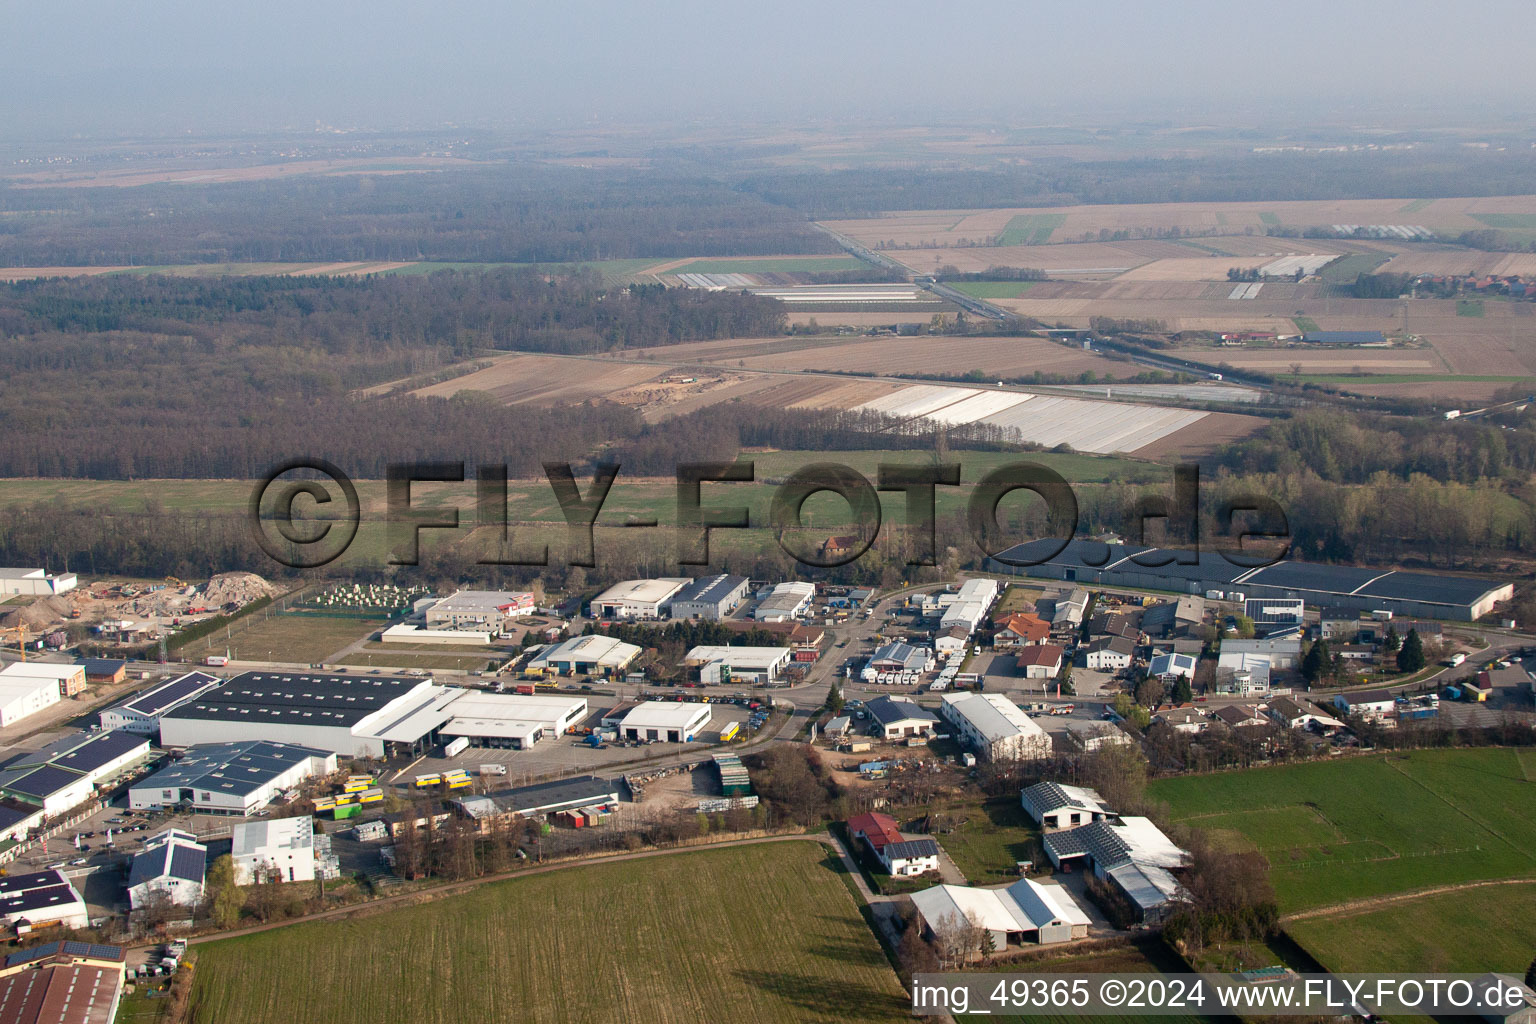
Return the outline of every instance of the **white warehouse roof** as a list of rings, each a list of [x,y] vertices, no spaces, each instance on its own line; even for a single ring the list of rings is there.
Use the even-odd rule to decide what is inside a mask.
[[[701,665],[716,661],[724,662],[732,667],[746,670],[771,668],[782,663],[792,655],[791,649],[786,647],[723,646],[701,645],[693,648],[687,652],[684,661],[686,665]]]
[[[1000,694],[968,692],[944,695],[943,700],[954,712],[960,714],[987,742],[995,742],[1017,735],[1044,735],[1044,730],[1016,705]]]
[[[620,728],[625,729],[635,728],[685,730],[701,725],[708,720],[711,712],[710,705],[687,702],[665,701],[644,701],[634,707],[623,719]]]
[[[691,578],[656,578],[623,581],[608,588],[590,602],[593,607],[614,603],[643,604],[661,604],[687,584],[692,582]]]
[[[621,668],[643,651],[639,646],[600,634],[594,634],[570,638],[540,651],[530,662],[530,668],[542,668],[553,662],[577,661],[614,669]]]

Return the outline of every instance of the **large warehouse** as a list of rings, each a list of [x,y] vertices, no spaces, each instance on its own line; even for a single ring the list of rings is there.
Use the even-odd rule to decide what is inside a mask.
[[[12,667],[23,667],[18,662],[0,671],[0,727],[11,725],[52,705],[61,699],[59,681],[53,677],[11,672]]]
[[[544,698],[492,693],[437,685],[428,677],[323,675],[248,672],[161,717],[161,744],[167,747],[260,740],[303,745],[348,756],[370,757],[424,753],[447,737],[466,736],[474,743],[490,746],[514,746],[562,732],[588,712],[585,697]]]
[[[709,621],[720,621],[739,606],[747,596],[749,583],[746,576],[722,574],[695,580],[681,588],[670,600],[669,615],[674,619],[697,619]]]
[[[618,727],[621,738],[645,741],[672,742],[691,742],[701,729],[710,721],[711,705],[696,703],[668,701],[644,701],[634,707],[624,718]]]
[[[642,647],[600,634],[590,634],[571,638],[544,648],[536,653],[527,666],[529,672],[552,672],[564,675],[584,674],[589,675],[608,675],[624,671],[633,660],[642,653]]]
[[[309,747],[263,741],[250,741],[193,747],[178,761],[129,787],[128,806],[135,810],[172,808],[184,804],[197,813],[247,816],[271,802],[279,794],[312,777],[326,775],[336,770],[337,758],[334,752]]]
[[[775,586],[753,611],[753,618],[760,622],[785,622],[795,619],[810,608],[815,594],[815,584],[804,581],[788,581]]]
[[[793,655],[792,648],[786,647],[720,646],[704,645],[694,647],[685,654],[684,666],[699,669],[701,683],[710,684],[743,683],[768,684],[776,682]]]
[[[590,610],[593,618],[632,620],[661,618],[666,611],[672,598],[686,585],[692,582],[692,578],[659,578],[622,581],[606,590],[590,601]]]
[[[1049,735],[1017,706],[1000,694],[967,692],[944,695],[940,710],[942,717],[951,724],[963,745],[991,761],[1042,758],[1050,756],[1052,745]]]
[[[34,661],[8,664],[0,674],[0,678],[15,679],[28,677],[53,681],[58,688],[60,697],[73,697],[85,690],[87,681],[86,670],[84,664],[64,664]]]
[[[495,633],[503,632],[516,617],[531,614],[536,607],[535,595],[530,592],[514,592],[462,590],[436,601],[426,608],[423,619],[429,630],[477,630]]]
[[[78,891],[59,870],[50,870],[0,877],[0,920],[13,927],[24,921],[33,928],[54,924],[67,928],[84,929],[88,924],[88,913],[86,905]]]
[[[151,735],[158,734],[160,726],[160,716],[183,703],[192,700],[221,683],[221,678],[210,674],[194,671],[171,679],[132,696],[118,704],[99,713],[102,728],[110,730],[125,730]]]
[[[1150,567],[1131,560],[1154,561],[1176,553],[1159,549],[1075,539],[1056,555],[1034,566],[1012,566],[989,558],[987,567],[994,571],[1087,584],[1203,594],[1216,589],[1234,601],[1242,597],[1299,598],[1310,604],[1352,611],[1384,611],[1418,617],[1466,621],[1477,619],[1513,596],[1513,585],[1484,579],[1413,572],[1306,563],[1286,560],[1256,569],[1235,565],[1215,551],[1201,551],[1196,564]],[[1001,552],[1000,557],[1023,560],[1045,557],[1060,542],[1040,539]]]
[[[73,733],[55,741],[35,752],[15,756],[0,769],[0,794],[41,808],[50,816],[66,811],[90,799],[95,793],[98,783],[114,779],[126,769],[146,759],[149,754],[149,740],[138,733],[111,731],[88,733]]]

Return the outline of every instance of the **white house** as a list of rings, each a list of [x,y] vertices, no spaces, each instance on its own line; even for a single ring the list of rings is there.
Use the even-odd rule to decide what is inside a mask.
[[[1186,654],[1169,653],[1154,656],[1149,664],[1148,676],[1172,683],[1181,677],[1193,682],[1197,661],[1194,656]]]
[[[1380,689],[1358,692],[1337,694],[1334,698],[1334,703],[1344,715],[1359,714],[1368,719],[1376,719],[1384,717],[1395,708],[1396,697],[1389,691]]]
[[[971,692],[944,695],[940,713],[955,730],[961,743],[991,761],[1049,757],[1052,749],[1050,737],[1015,704],[999,694]]]
[[[170,903],[179,907],[192,908],[203,900],[207,847],[197,842],[195,836],[185,831],[170,829],[146,841],[142,850],[132,859],[127,886],[132,909],[142,909],[154,899],[156,893],[163,893]]]
[[[1084,663],[1087,668],[1102,671],[1115,671],[1128,668],[1134,659],[1135,644],[1132,640],[1119,636],[1103,636],[1095,639],[1087,645],[1084,655]]]
[[[1055,678],[1060,672],[1065,654],[1064,649],[1054,644],[1042,643],[1024,646],[1019,649],[1015,662],[1017,668],[1026,678],[1047,679]]]
[[[938,871],[940,850],[936,841],[929,837],[885,844],[876,850],[876,855],[889,874],[900,877],[905,876],[909,877]]]

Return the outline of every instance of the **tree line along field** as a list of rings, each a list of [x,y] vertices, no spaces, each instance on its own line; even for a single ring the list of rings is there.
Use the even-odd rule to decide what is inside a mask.
[[[1148,788],[1153,798],[1167,802],[1172,820],[1204,831],[1221,847],[1258,850],[1266,856],[1282,914],[1369,898],[1482,880],[1536,877],[1536,751],[1514,748],[1419,751],[1158,781]]]
[[[776,842],[572,868],[476,888],[472,893],[350,921],[308,923],[199,946],[189,1020],[195,1024],[287,1024],[299,1020],[320,1024],[460,1024],[467,1021],[685,1022],[728,1019],[753,1024],[799,1021],[888,1021],[906,1013],[906,996],[823,846],[808,842]]]

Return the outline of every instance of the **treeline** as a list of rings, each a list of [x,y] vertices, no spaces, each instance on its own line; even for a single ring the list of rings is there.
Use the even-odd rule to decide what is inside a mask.
[[[304,176],[288,180],[194,186],[170,184],[120,188],[0,188],[0,266],[157,265],[206,262],[427,260],[549,263],[618,258],[837,252],[835,244],[796,213],[714,180],[672,172],[597,172],[534,166],[421,174]]]
[[[1202,154],[1194,157],[1033,163],[1028,166],[981,170],[931,170],[900,168],[873,168],[834,172],[778,171],[747,177],[741,187],[769,201],[799,210],[814,218],[863,217],[894,209],[950,209],[1193,202],[1232,202],[1509,195],[1525,194],[1536,171],[1536,153],[1513,149],[1503,152],[1465,150],[1459,146],[1425,143],[1400,152]]]
[[[1412,290],[1415,276],[1410,274],[1382,273],[1363,273],[1358,275],[1352,288],[1353,297],[1365,299],[1393,299]]]
[[[350,398],[355,389],[433,370],[488,348],[588,354],[641,345],[780,332],[784,317],[779,303],[751,295],[649,287],[607,290],[591,275],[546,280],[528,272],[360,280],[260,278],[193,279],[116,277],[37,282],[0,288],[0,351],[10,372],[27,384],[0,391],[0,476],[256,478],[283,458],[326,457],[356,476],[380,477],[389,461],[458,458],[506,461],[514,475],[536,475],[543,459],[581,461],[605,443],[639,436],[643,424],[634,410],[601,402],[568,410],[503,405],[480,395],[449,399],[391,395]]]
[[[981,272],[960,272],[955,266],[947,264],[940,267],[935,276],[939,281],[1018,281],[1022,282],[1044,281],[1050,279],[1044,269],[1015,267],[992,266]]]

